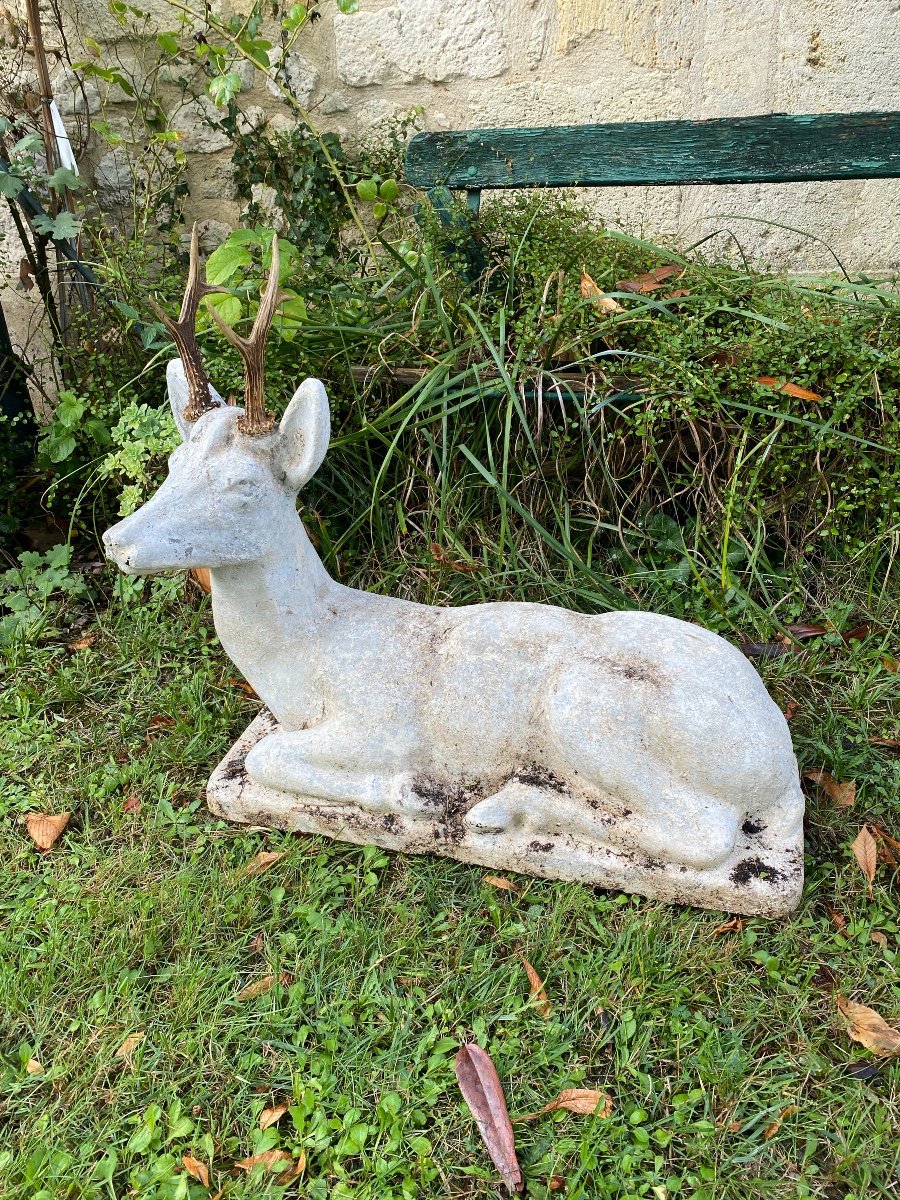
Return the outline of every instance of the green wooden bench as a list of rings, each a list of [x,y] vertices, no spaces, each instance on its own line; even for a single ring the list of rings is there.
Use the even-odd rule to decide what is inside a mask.
[[[671,121],[420,133],[411,140],[406,153],[406,173],[409,184],[426,191],[436,200],[439,213],[446,209],[446,191],[464,191],[469,209],[477,213],[483,189],[796,182],[900,177],[900,112],[862,112],[845,114],[775,115],[690,121]]]
[[[474,281],[486,265],[481,248],[472,237],[467,218],[454,201],[453,192],[464,192],[469,213],[478,214],[482,191],[495,189],[792,182],[900,177],[900,112],[864,112],[808,115],[772,115],[692,121],[668,121],[529,128],[507,128],[420,133],[411,140],[406,151],[406,179],[411,185],[426,192],[464,265],[464,277]],[[393,368],[394,381],[410,385],[424,373],[420,368]],[[370,368],[352,368],[358,382],[370,378]]]

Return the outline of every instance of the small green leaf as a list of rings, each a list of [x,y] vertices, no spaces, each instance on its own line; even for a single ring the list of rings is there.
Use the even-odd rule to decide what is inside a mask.
[[[387,214],[387,205],[382,202],[376,202],[373,207],[373,215],[376,220],[380,220]]]
[[[156,39],[159,46],[163,53],[171,57],[177,56],[180,48],[178,39],[175,33],[170,31],[165,31],[158,34]]]
[[[359,8],[359,4],[358,0],[337,0],[337,5],[340,12],[346,14],[352,14],[357,12]]]
[[[23,180],[14,174],[9,173],[5,170],[0,170],[0,195],[7,199],[15,199],[19,194],[25,185]]]
[[[78,174],[74,171],[65,167],[58,167],[49,178],[48,181],[50,188],[60,194],[67,189],[72,190],[76,190],[81,187],[83,182]]]
[[[235,72],[228,72],[212,79],[208,86],[209,95],[217,106],[224,107],[241,91],[241,76]]]
[[[383,200],[388,203],[393,203],[399,197],[399,185],[395,179],[389,178],[382,183],[379,190],[380,195]]]
[[[93,55],[97,57],[102,57],[103,53],[103,47],[99,42],[92,38],[84,35],[81,40],[85,48]]]
[[[240,320],[244,312],[244,307],[240,299],[236,296],[228,294],[207,297],[206,302],[209,306],[214,307],[217,313],[226,324],[233,326]]]
[[[361,200],[368,202],[372,202],[376,200],[378,195],[378,186],[375,180],[368,179],[366,180],[360,180],[356,185],[357,194]]]
[[[70,391],[59,392],[59,402],[54,413],[54,421],[59,423],[67,429],[72,429],[77,425],[85,411],[85,402]]]
[[[72,239],[77,236],[81,228],[81,221],[69,212],[63,211],[54,218],[45,213],[38,214],[33,220],[33,226],[38,233],[49,237],[57,241]]]
[[[230,237],[211,253],[206,264],[206,276],[208,283],[215,285],[221,285],[232,279],[240,268],[250,265],[252,261],[251,252],[245,247],[238,244]]]

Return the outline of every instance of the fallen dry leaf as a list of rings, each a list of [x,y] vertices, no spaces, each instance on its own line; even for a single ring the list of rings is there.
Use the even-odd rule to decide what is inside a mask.
[[[815,402],[821,401],[823,397],[816,393],[791,382],[779,379],[775,377],[763,376],[756,381],[759,385],[779,391],[796,398],[804,399]]]
[[[241,1001],[255,998],[268,992],[275,984],[275,975],[268,975],[251,983],[246,986],[237,994],[236,998]]]
[[[493,875],[486,875],[483,879],[484,883],[501,890],[505,890],[517,893],[521,890],[515,883],[505,878]]]
[[[68,643],[66,648],[70,652],[75,652],[87,649],[93,646],[96,640],[96,634],[91,633],[83,636],[75,641]]]
[[[883,931],[873,930],[870,935],[872,941],[883,948],[888,947],[888,940],[887,936]]]
[[[514,1118],[518,1122],[534,1120],[542,1115],[562,1109],[582,1115],[596,1115],[602,1118],[608,1118],[613,1112],[613,1103],[607,1093],[593,1089],[564,1089],[556,1098],[535,1112]]]
[[[743,1127],[743,1122],[734,1120],[729,1123],[728,1127],[728,1131],[736,1133],[741,1131]]]
[[[856,781],[839,781],[827,771],[823,769],[814,769],[805,772],[804,777],[818,785],[834,802],[839,807],[854,807],[856,796]]]
[[[516,1156],[514,1135],[508,1114],[504,1094],[496,1070],[488,1054],[474,1043],[461,1046],[455,1058],[455,1072],[461,1092],[475,1120],[492,1160],[509,1191],[519,1193],[524,1190],[524,1181]]]
[[[288,1110],[290,1104],[284,1103],[275,1106],[264,1108],[260,1114],[259,1119],[259,1127],[261,1131],[264,1131],[272,1125],[277,1123]]]
[[[798,705],[796,700],[791,700],[786,703],[783,712],[786,721],[789,722],[795,717]]]
[[[142,1042],[145,1037],[145,1031],[140,1031],[127,1036],[114,1053],[114,1057],[129,1060],[136,1047]]]
[[[260,851],[246,864],[240,869],[240,873],[246,877],[250,877],[263,873],[284,857],[284,852]]]
[[[141,800],[135,795],[127,797],[122,806],[122,813],[136,812],[135,813],[139,812],[142,806]]]
[[[31,1057],[27,1062],[25,1070],[28,1075],[39,1075],[44,1073],[44,1069],[41,1063],[37,1060]]]
[[[600,310],[608,314],[612,314],[625,311],[623,307],[613,298],[605,294],[588,273],[582,267],[580,281],[580,293],[583,299],[591,300]]]
[[[257,693],[250,683],[244,680],[232,677],[227,680],[228,684],[242,691],[251,698],[259,698]]]
[[[616,281],[616,290],[641,294],[648,294],[661,288],[667,280],[676,275],[680,279],[686,269],[673,264],[659,267],[631,279]]]
[[[891,866],[900,865],[900,842],[877,826],[872,824],[871,832],[876,841],[878,849],[878,861]]]
[[[152,730],[167,727],[173,727],[177,724],[175,718],[168,714],[154,714],[148,723],[148,729]]]
[[[535,1003],[537,1010],[544,1019],[549,1019],[551,1015],[551,1006],[542,980],[531,963],[523,957],[522,963],[529,981],[531,998]]]
[[[839,995],[836,1000],[838,1009],[847,1022],[847,1031],[850,1037],[875,1053],[884,1056],[900,1055],[900,1031],[887,1024],[884,1020],[874,1009],[847,999]]]
[[[429,550],[436,562],[458,573],[478,573],[482,569],[481,564],[474,562],[469,562],[455,559],[437,543],[430,543]]]
[[[791,1104],[782,1109],[778,1117],[767,1126],[764,1131],[764,1139],[767,1141],[771,1140],[778,1132],[784,1119],[798,1111],[798,1106],[795,1104]]]
[[[198,1181],[205,1187],[209,1187],[210,1180],[208,1167],[204,1163],[185,1153],[182,1160],[187,1174]]]
[[[868,737],[869,744],[888,749],[900,749],[900,739],[893,738]]]
[[[192,568],[189,573],[190,576],[205,593],[209,594],[211,590],[210,570],[206,568]]]
[[[39,813],[33,813],[26,816],[26,828],[36,847],[43,852],[50,849],[58,839],[70,821],[71,815],[70,811],[53,815]]]
[[[301,1151],[299,1157],[295,1159],[289,1152],[281,1150],[271,1150],[233,1162],[234,1166],[248,1172],[252,1171],[256,1166],[261,1166],[278,1175],[278,1183],[281,1185],[299,1176],[305,1168],[306,1162],[305,1152]]]
[[[741,918],[735,917],[730,920],[718,926],[712,930],[712,936],[733,932],[740,933],[743,928],[743,922]]]
[[[881,660],[884,668],[886,670],[890,673],[897,673],[900,668],[900,662],[896,659],[890,656],[883,656]]]
[[[19,287],[24,291],[29,291],[35,287],[35,283],[32,274],[31,265],[27,257],[21,257],[19,265]]]
[[[839,912],[830,906],[826,906],[827,911],[832,922],[839,931],[843,931],[846,927],[847,923],[846,918]]]
[[[863,825],[851,847],[855,857],[871,889],[877,865],[877,844],[867,825]]]
[[[548,1181],[548,1191],[555,1192],[565,1190],[566,1184],[565,1177],[558,1175],[552,1175]]]

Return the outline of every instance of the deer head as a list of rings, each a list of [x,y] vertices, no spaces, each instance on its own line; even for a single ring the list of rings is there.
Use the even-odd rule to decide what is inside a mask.
[[[105,552],[127,574],[145,574],[174,569],[235,566],[265,558],[283,535],[285,518],[296,520],[296,494],[321,465],[330,437],[329,407],[324,387],[317,379],[307,379],[297,390],[278,425],[265,410],[263,394],[264,341],[279,301],[277,241],[274,237],[270,275],[251,334],[245,339],[219,321],[224,334],[241,353],[245,366],[245,407],[228,407],[207,380],[193,329],[200,298],[213,289],[200,281],[196,229],[192,238],[191,269],[179,321],[162,316],[182,355],[167,365],[168,398],[183,442],[169,458],[169,477],[147,503],[103,534]]]

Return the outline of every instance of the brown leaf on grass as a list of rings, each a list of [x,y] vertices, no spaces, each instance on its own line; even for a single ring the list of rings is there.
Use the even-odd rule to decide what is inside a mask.
[[[276,979],[274,975],[268,975],[245,986],[241,991],[237,993],[236,999],[242,1001],[253,999],[266,993],[274,986]]]
[[[796,640],[804,641],[814,637],[818,637],[826,635],[831,631],[825,626],[806,623],[795,623],[785,626],[786,631]]]
[[[96,640],[96,634],[89,633],[74,641],[67,644],[66,649],[70,652],[76,652],[82,650],[88,649],[93,646]]]
[[[727,933],[740,933],[743,928],[743,921],[740,917],[735,917],[730,920],[718,926],[712,930],[712,936],[721,935]]]
[[[779,391],[796,398],[804,399],[815,402],[823,400],[822,396],[810,390],[788,381],[774,377],[762,376],[756,381],[759,385]]]
[[[868,737],[869,744],[888,749],[900,749],[900,739],[893,738]]]
[[[258,694],[248,681],[232,677],[227,680],[227,683],[243,692],[250,697],[258,699]]]
[[[786,721],[789,722],[795,717],[798,705],[796,700],[789,700],[785,705],[783,712]]]
[[[174,727],[177,723],[174,717],[168,714],[160,714],[153,715],[148,723],[148,729],[153,730],[163,728]]]
[[[139,1031],[127,1036],[120,1045],[114,1052],[114,1057],[130,1061],[131,1056],[136,1048],[145,1038],[145,1031]]]
[[[889,1025],[874,1009],[847,999],[839,995],[836,1000],[838,1009],[847,1022],[847,1031],[850,1037],[878,1055],[887,1056],[900,1055],[900,1031]]]
[[[593,1089],[564,1089],[556,1098],[535,1112],[514,1118],[518,1122],[533,1120],[543,1115],[562,1109],[582,1115],[595,1115],[602,1118],[608,1118],[613,1112],[613,1102],[607,1093]]]
[[[548,1180],[548,1191],[555,1192],[565,1190],[566,1186],[566,1181],[564,1177],[559,1175],[553,1175]]]
[[[210,1180],[208,1167],[202,1162],[188,1154],[184,1154],[182,1160],[186,1173],[198,1181],[205,1187],[209,1187]]]
[[[262,1166],[268,1171],[278,1175],[277,1182],[281,1185],[298,1177],[305,1170],[306,1160],[305,1152],[301,1151],[299,1157],[295,1159],[289,1152],[281,1150],[271,1150],[233,1162],[234,1166],[249,1173],[257,1166]]]
[[[778,1132],[784,1119],[798,1111],[798,1106],[795,1104],[791,1104],[782,1109],[778,1117],[767,1126],[764,1131],[764,1139],[767,1141],[771,1140]]]
[[[580,294],[583,299],[591,300],[603,313],[612,314],[625,311],[623,307],[613,298],[605,294],[588,273],[582,267],[580,281]]]
[[[455,1059],[455,1072],[461,1092],[475,1120],[492,1160],[509,1191],[519,1193],[524,1190],[524,1181],[516,1156],[514,1135],[508,1114],[503,1090],[495,1068],[488,1054],[476,1044],[467,1044],[460,1047]]]
[[[260,851],[246,864],[239,870],[244,877],[252,877],[265,872],[284,857],[284,852]]]
[[[865,622],[850,630],[842,635],[844,641],[860,640],[868,636],[872,630],[872,622]]]
[[[211,582],[209,569],[205,568],[194,568],[189,571],[190,578],[200,587],[202,591],[208,594],[211,592]]]
[[[882,948],[887,948],[888,944],[888,940],[887,936],[884,932],[877,930],[870,931],[870,939]]]
[[[290,1104],[284,1103],[274,1106],[264,1108],[260,1114],[259,1119],[259,1127],[261,1131],[264,1131],[272,1125],[277,1123],[288,1110]]]
[[[884,669],[891,673],[897,673],[900,668],[900,661],[890,656],[884,655],[881,660]]]
[[[840,931],[846,929],[847,922],[845,917],[839,912],[831,906],[826,906],[829,917],[835,927]]]
[[[436,562],[458,573],[477,573],[481,571],[482,567],[480,563],[456,560],[442,547],[436,543],[431,543],[429,547],[430,553]]]
[[[30,1058],[27,1063],[25,1069],[28,1075],[36,1076],[44,1073],[44,1068],[40,1062],[34,1058]]]
[[[839,781],[826,770],[818,768],[804,772],[804,778],[816,783],[834,802],[839,807],[854,807],[856,796],[856,781]]]
[[[540,1015],[545,1019],[549,1019],[551,1015],[551,1006],[542,980],[531,963],[526,958],[522,957],[522,963],[530,984],[530,995]]]
[[[27,831],[37,848],[42,851],[48,851],[58,839],[70,821],[71,815],[70,811],[54,815],[39,813],[27,814],[25,822]]]
[[[867,825],[863,825],[851,847],[856,860],[871,889],[877,866],[877,844]]]
[[[900,842],[876,825],[871,825],[871,831],[877,845],[878,852],[877,856],[879,861],[891,866],[900,865]]]
[[[675,265],[668,265],[655,268],[650,271],[630,279],[616,281],[616,290],[640,294],[648,294],[661,288],[667,280],[677,275],[679,280],[684,273],[685,268]]]
[[[122,812],[127,813],[132,812],[137,813],[141,810],[142,804],[141,800],[135,795],[131,795],[127,797],[122,806]]]
[[[483,879],[484,883],[498,889],[517,893],[521,890],[518,885],[505,878],[493,875],[486,875]]]

